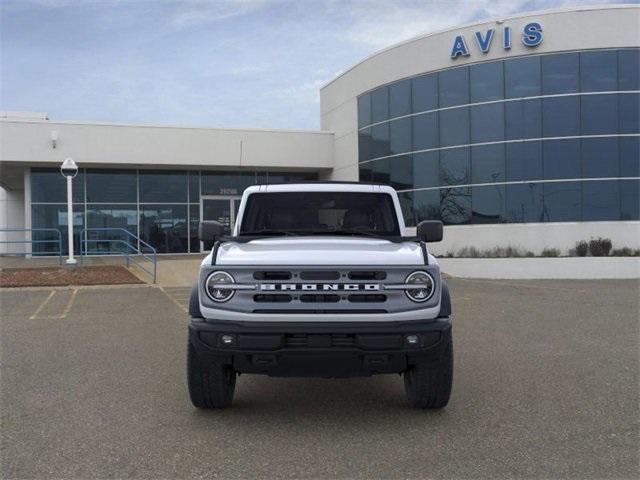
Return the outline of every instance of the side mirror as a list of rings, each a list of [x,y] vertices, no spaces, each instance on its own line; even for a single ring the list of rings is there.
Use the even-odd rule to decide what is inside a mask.
[[[421,222],[417,226],[417,237],[421,240],[425,242],[438,242],[442,240],[443,236],[443,225],[442,221],[436,220],[426,220]]]
[[[224,226],[220,222],[214,221],[202,221],[199,223],[198,234],[200,241],[205,242],[210,242],[214,241],[224,233]]]

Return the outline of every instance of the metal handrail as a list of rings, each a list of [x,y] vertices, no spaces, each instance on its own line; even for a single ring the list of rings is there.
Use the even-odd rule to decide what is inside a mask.
[[[126,229],[118,227],[108,228],[85,228],[80,231],[80,252],[81,262],[83,262],[83,258],[89,254],[88,243],[110,242],[110,244],[123,245],[126,249],[110,253],[105,253],[101,252],[102,255],[116,255],[120,254],[124,256],[129,267],[132,260],[139,268],[152,277],[154,283],[156,283],[157,271],[157,252],[155,248]],[[109,238],[88,238],[87,233],[94,232],[106,232],[104,231],[121,232],[126,234],[133,240],[135,240],[136,246],[126,240]],[[134,256],[140,256],[152,264],[152,269],[145,268]],[[139,247],[141,245],[151,250],[150,252],[145,252]]]
[[[54,243],[58,245],[58,251],[46,252],[45,253],[57,254],[59,258],[59,263],[62,264],[63,251],[62,244],[62,235],[59,229],[53,228],[42,228],[20,229],[12,229],[0,229],[0,233],[19,232],[28,232],[32,234],[35,232],[55,232],[57,235],[57,239],[34,240],[32,235],[30,239],[16,240],[1,240],[0,244],[32,244],[39,244]],[[31,252],[1,252],[0,256],[21,256],[30,254],[34,255],[33,251]],[[38,255],[39,251],[35,253]]]

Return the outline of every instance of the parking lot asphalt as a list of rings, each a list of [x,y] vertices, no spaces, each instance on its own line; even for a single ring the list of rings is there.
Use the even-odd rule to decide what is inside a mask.
[[[190,404],[186,387],[185,359],[188,289],[145,287],[1,290],[2,438],[2,478],[587,478],[638,478],[639,472],[639,380],[638,281],[501,281],[450,279],[454,313],[455,377],[450,405],[442,411],[411,410],[405,403],[402,378],[394,375],[357,379],[278,379],[246,375],[239,378],[233,407],[222,411],[199,411]]]

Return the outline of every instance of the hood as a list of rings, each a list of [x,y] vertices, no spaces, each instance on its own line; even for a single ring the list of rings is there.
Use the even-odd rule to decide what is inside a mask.
[[[405,242],[395,243],[384,239],[320,236],[322,237],[282,237],[254,240],[244,243],[229,242],[221,245],[218,250],[216,265],[421,265],[425,263],[420,245],[415,242]]]

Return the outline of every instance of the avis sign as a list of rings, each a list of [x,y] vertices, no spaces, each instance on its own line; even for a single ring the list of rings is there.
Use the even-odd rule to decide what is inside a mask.
[[[521,40],[524,45],[528,47],[536,47],[543,41],[542,25],[536,22],[531,22],[524,25],[522,32]],[[496,29],[491,28],[484,32],[478,31],[474,33],[475,42],[482,53],[488,53],[494,40]],[[460,56],[466,57],[471,54],[464,35],[460,34],[455,37],[450,57],[454,60]],[[512,31],[511,27],[505,26],[502,30],[502,48],[506,50],[510,50],[512,43]]]

